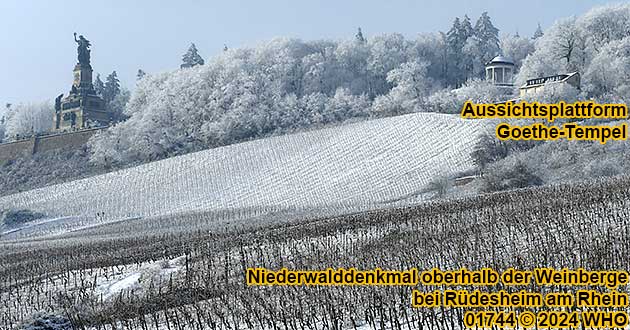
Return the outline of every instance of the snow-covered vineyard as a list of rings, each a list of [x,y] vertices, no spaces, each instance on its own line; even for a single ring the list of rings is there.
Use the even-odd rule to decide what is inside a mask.
[[[95,221],[114,220],[135,217],[145,217],[201,210],[251,209],[275,207],[279,209],[298,208],[336,207],[339,211],[360,209],[370,205],[381,204],[411,196],[420,200],[428,182],[440,174],[451,175],[471,168],[470,151],[485,124],[480,121],[463,120],[455,116],[434,114],[412,114],[403,116],[375,120],[309,132],[258,140],[177,157],[99,176],[25,192],[0,198],[0,208],[27,209],[56,217],[65,216],[95,217]]]
[[[250,287],[245,284],[244,269],[251,267],[302,269],[324,269],[331,266],[342,267],[397,269],[408,267],[454,269],[461,267],[476,269],[490,265],[500,271],[515,266],[525,270],[543,264],[553,268],[628,269],[630,217],[629,192],[630,181],[627,177],[596,182],[518,190],[396,209],[381,210],[333,218],[299,221],[286,225],[213,232],[199,231],[177,234],[148,235],[137,231],[133,237],[121,238],[93,233],[73,239],[37,240],[0,245],[0,301],[11,303],[0,304],[0,328],[6,328],[37,315],[58,316],[42,320],[72,324],[74,329],[348,329],[363,327],[373,329],[421,329],[452,330],[461,328],[462,311],[414,308],[410,306],[411,287]]]

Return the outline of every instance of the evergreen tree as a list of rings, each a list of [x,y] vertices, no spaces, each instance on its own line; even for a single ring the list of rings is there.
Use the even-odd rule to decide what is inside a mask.
[[[137,80],[140,80],[146,76],[146,71],[145,73],[142,69],[138,69],[137,76]]]
[[[109,104],[120,92],[120,84],[116,71],[114,71],[109,75],[107,76],[106,81],[104,86],[104,90],[103,99]]]
[[[449,85],[460,86],[466,79],[470,70],[470,62],[466,57],[463,50],[474,30],[471,25],[468,16],[465,16],[463,21],[456,17],[450,30],[447,32],[446,37],[448,60],[449,69],[447,70],[449,74],[447,78],[447,82]]]
[[[469,41],[474,35],[475,31],[472,25],[469,16],[465,15],[461,23],[461,34],[460,38],[463,49],[467,45]],[[460,70],[462,70],[463,82],[467,81],[473,74],[474,68],[474,62],[472,58],[466,54],[466,53],[462,48],[462,57],[460,65]]]
[[[457,46],[461,46],[460,39],[461,23],[459,17],[456,17],[450,29],[446,34],[447,42],[451,51],[455,51]]]
[[[460,72],[460,60],[462,56],[462,49],[463,45],[460,40],[461,28],[460,18],[456,17],[452,25],[452,26],[446,34],[447,66],[447,70],[448,74],[447,79],[447,84],[457,86],[461,83]]]
[[[94,83],[94,87],[96,94],[102,97],[104,96],[105,86],[102,80],[101,79],[100,74],[97,74],[96,79]]]
[[[481,16],[477,21],[475,25],[474,31],[474,35],[481,41],[482,45],[488,49],[499,50],[499,39],[498,34],[499,30],[493,25],[489,16],[487,12],[483,12]],[[493,56],[497,54],[492,54]]]
[[[202,65],[205,63],[203,59],[198,53],[198,51],[194,43],[191,43],[191,45],[186,53],[182,56],[182,60],[183,62],[181,66],[181,68],[189,68],[198,65]]]
[[[125,109],[130,97],[130,91],[124,88],[121,88],[118,94],[114,97],[112,101],[108,103],[108,111],[110,112],[112,119],[114,123],[120,122],[128,119],[124,112]]]
[[[360,27],[358,27],[358,31],[356,35],[355,36],[356,41],[360,43],[365,43],[366,41],[362,33],[362,31]]]
[[[532,39],[537,39],[543,36],[543,32],[540,24],[539,22],[536,30],[533,35]]]
[[[461,22],[461,38],[464,44],[468,38],[474,35],[474,29],[471,22],[470,18],[466,15],[464,15],[464,17],[462,21]]]
[[[477,21],[474,28],[474,37],[468,46],[467,51],[473,62],[473,76],[482,77],[484,73],[484,64],[500,53],[500,43],[498,34],[499,30],[493,25],[487,12],[484,12]]]

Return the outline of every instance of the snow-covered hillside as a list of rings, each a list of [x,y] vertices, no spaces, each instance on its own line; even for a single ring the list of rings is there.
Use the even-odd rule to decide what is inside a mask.
[[[102,221],[134,217],[143,217],[198,210],[255,210],[260,208],[295,209],[323,209],[354,210],[402,199],[421,192],[436,174],[462,171],[471,168],[470,150],[484,124],[479,121],[463,120],[455,116],[437,114],[419,113],[351,124],[308,132],[270,138],[198,152],[143,165],[120,171],[7,196],[0,197],[0,208],[29,209],[46,213],[51,216],[93,216],[104,213],[96,218]]]

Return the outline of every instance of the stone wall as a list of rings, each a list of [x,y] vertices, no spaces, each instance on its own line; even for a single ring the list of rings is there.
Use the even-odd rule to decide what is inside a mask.
[[[82,130],[82,131],[41,136],[14,142],[0,144],[0,164],[7,162],[7,161],[22,157],[29,157],[35,153],[67,148],[70,149],[81,147],[86,144],[90,137],[104,128],[98,128],[96,129]]]
[[[15,142],[0,144],[0,164],[1,164],[9,160],[15,159],[21,157],[26,157],[32,155],[34,150],[35,138],[30,139],[17,141]]]

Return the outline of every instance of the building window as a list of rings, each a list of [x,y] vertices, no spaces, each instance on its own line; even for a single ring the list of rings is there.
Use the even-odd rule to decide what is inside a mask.
[[[496,68],[494,69],[495,79],[495,83],[499,83],[500,84],[504,83],[504,81],[503,68]]]

